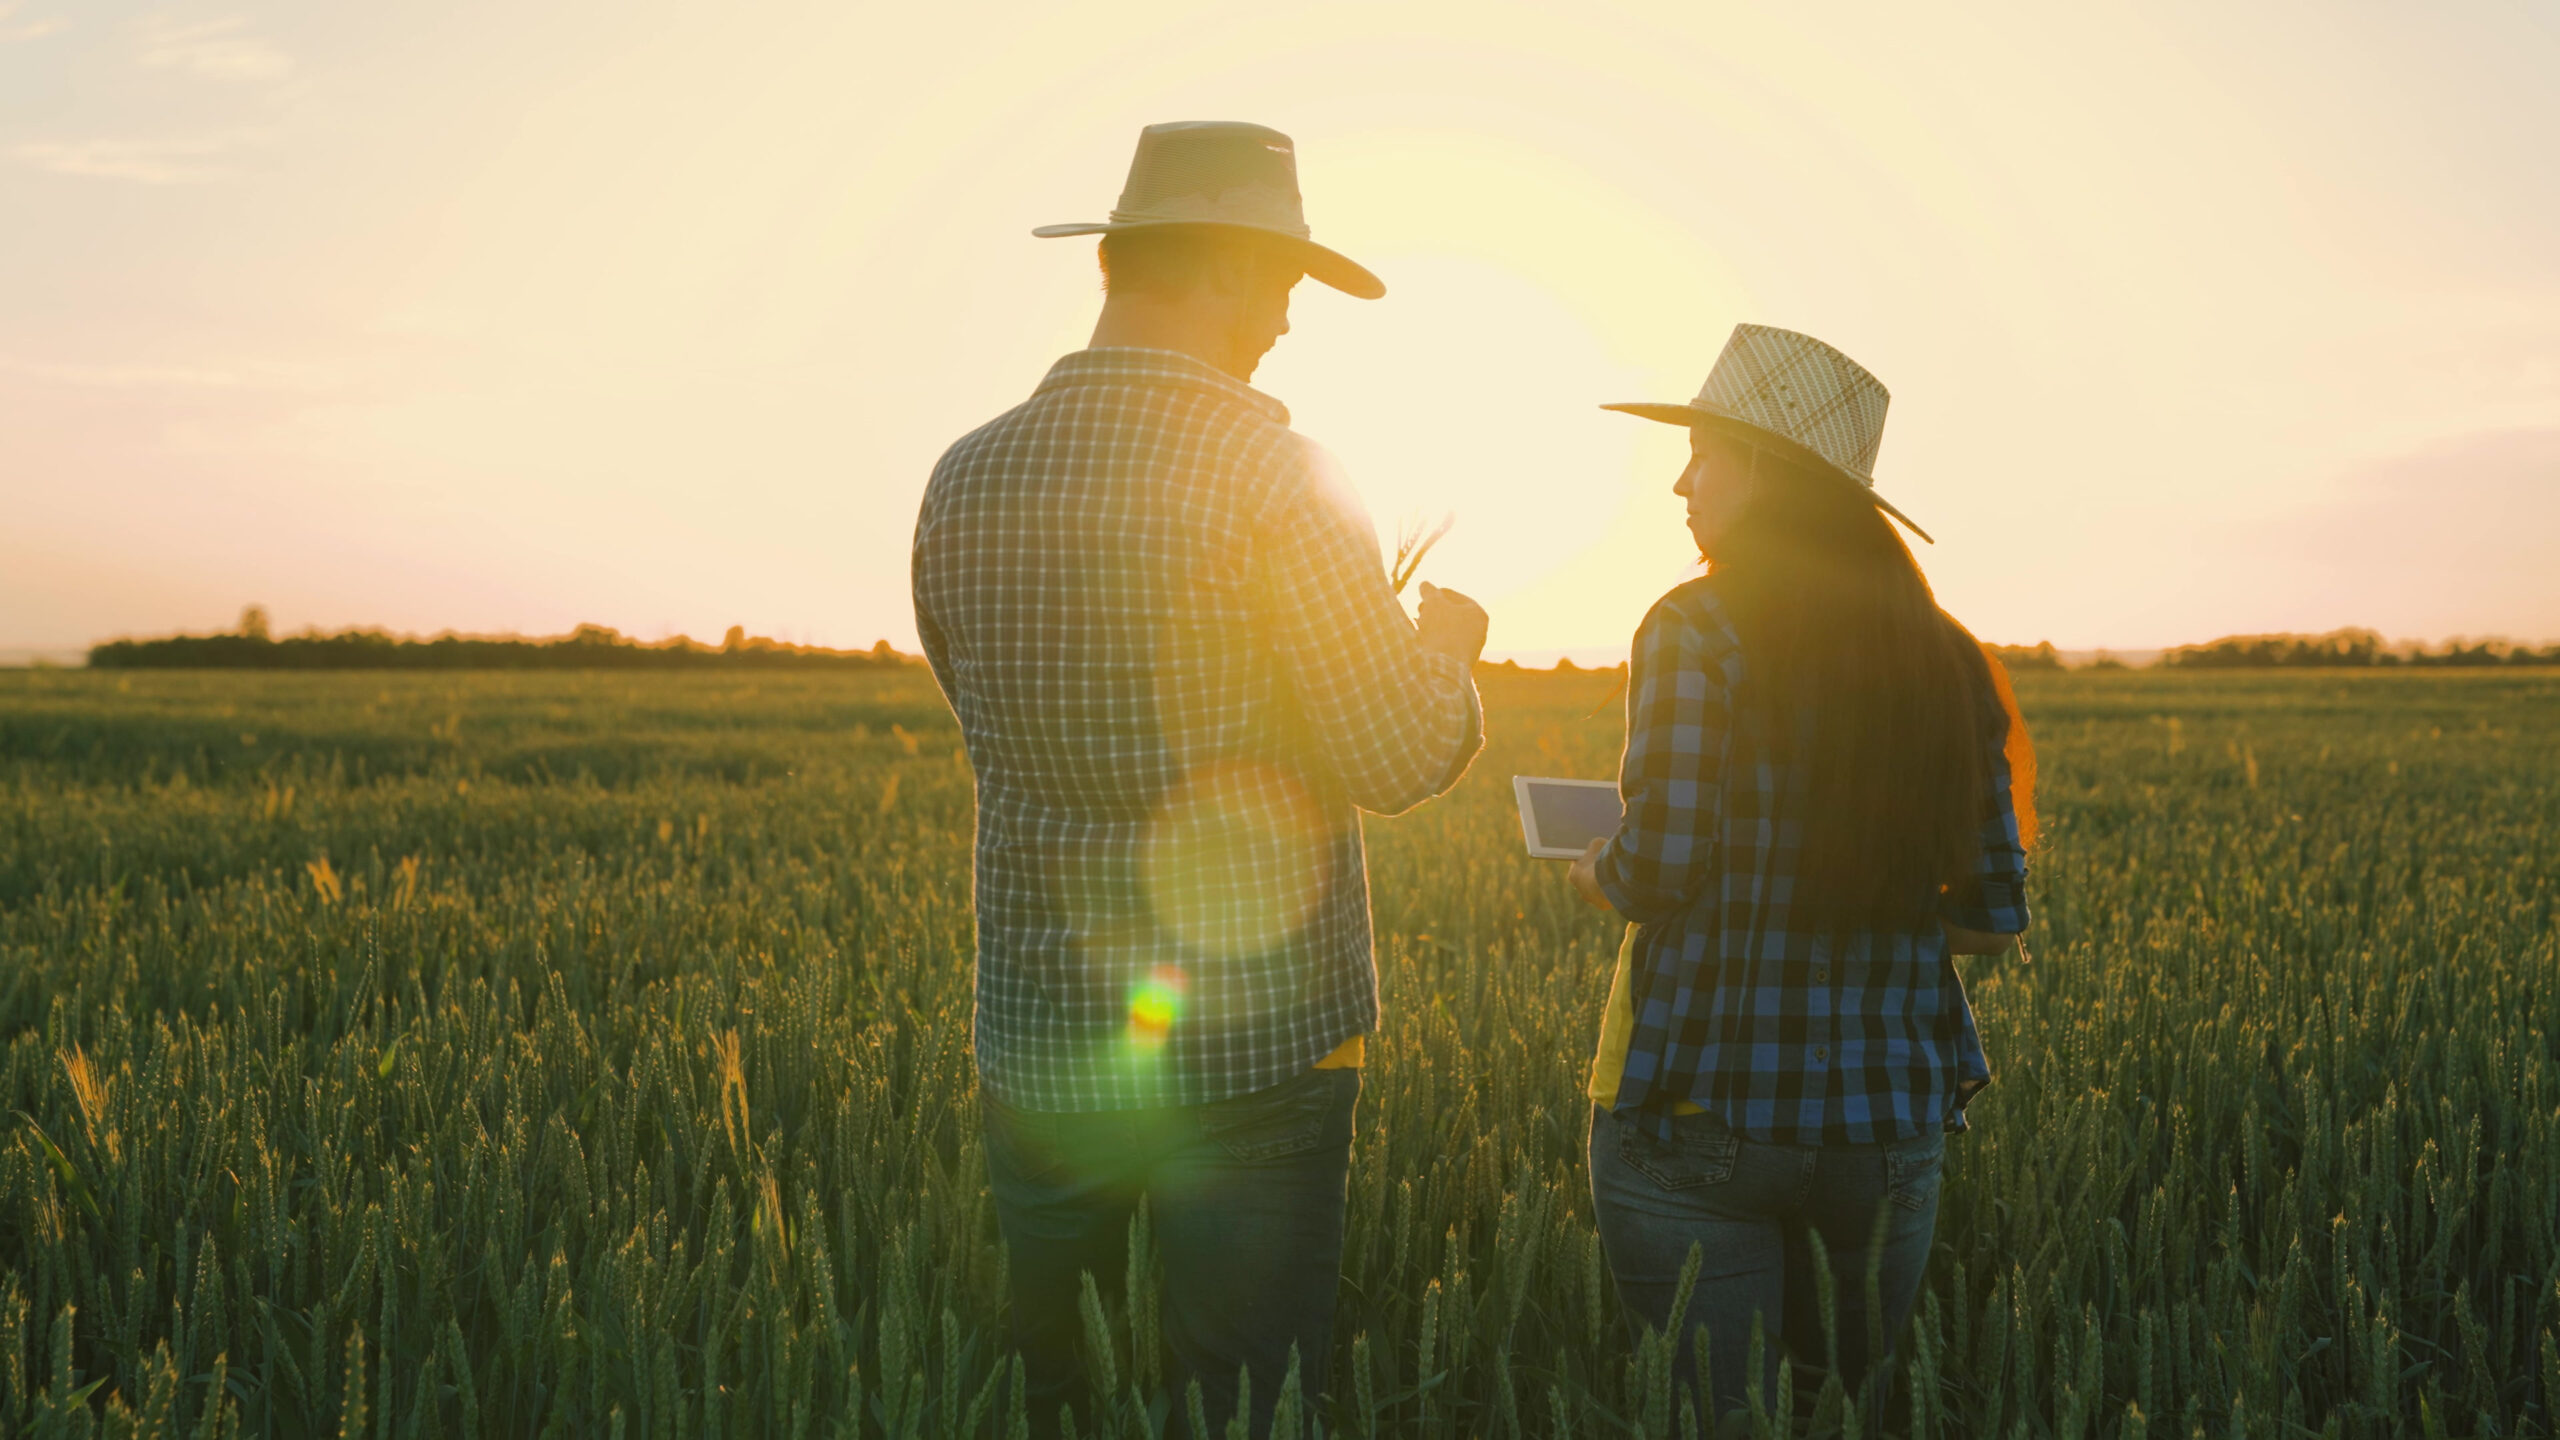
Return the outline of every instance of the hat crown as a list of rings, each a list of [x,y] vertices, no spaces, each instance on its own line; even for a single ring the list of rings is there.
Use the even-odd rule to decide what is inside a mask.
[[[1285,133],[1247,122],[1190,121],[1153,124],[1142,130],[1122,194],[1109,219],[1116,225],[1139,223],[1218,223],[1274,230],[1304,239],[1309,236],[1296,174],[1294,144]]]
[[[1116,234],[1163,226],[1205,225],[1260,232],[1274,238],[1307,276],[1360,299],[1379,299],[1386,290],[1376,275],[1340,253],[1314,242],[1305,220],[1297,180],[1294,143],[1284,133],[1250,123],[1193,121],[1153,124],[1142,130],[1123,192],[1107,223],[1080,222],[1036,227],[1032,233],[1041,238]]]
[[[1694,404],[1794,440],[1871,487],[1890,394],[1876,376],[1835,348],[1811,336],[1772,327],[1738,323]]]

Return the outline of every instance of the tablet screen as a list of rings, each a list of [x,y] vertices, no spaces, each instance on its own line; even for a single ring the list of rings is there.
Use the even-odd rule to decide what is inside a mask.
[[[1514,790],[1520,806],[1524,839],[1532,855],[1544,858],[1578,858],[1591,841],[1615,835],[1622,817],[1622,805],[1614,782],[1517,776]]]

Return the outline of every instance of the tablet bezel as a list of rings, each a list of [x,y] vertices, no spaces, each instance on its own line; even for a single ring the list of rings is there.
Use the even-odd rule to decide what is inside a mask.
[[[1570,779],[1561,777],[1514,775],[1515,799],[1520,816],[1523,838],[1529,854],[1534,858],[1572,860],[1580,858],[1583,852],[1581,848],[1567,849],[1544,845],[1540,838],[1531,791],[1532,784],[1609,790],[1614,796],[1618,790],[1617,782]]]

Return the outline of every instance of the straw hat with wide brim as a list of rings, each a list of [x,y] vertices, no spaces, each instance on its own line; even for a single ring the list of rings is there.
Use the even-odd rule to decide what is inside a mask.
[[[1142,129],[1121,198],[1107,221],[1045,225],[1031,232],[1042,239],[1175,227],[1207,227],[1250,232],[1273,239],[1295,257],[1307,275],[1357,298],[1376,299],[1386,293],[1383,283],[1365,267],[1310,239],[1297,182],[1293,142],[1283,133],[1250,123],[1193,121],[1155,124]]]
[[[1737,325],[1696,399],[1686,404],[1631,402],[1600,407],[1674,425],[1715,428],[1862,487],[1876,506],[1930,544],[1929,533],[1874,491],[1873,472],[1890,395],[1876,377],[1834,347],[1802,333],[1747,323]]]

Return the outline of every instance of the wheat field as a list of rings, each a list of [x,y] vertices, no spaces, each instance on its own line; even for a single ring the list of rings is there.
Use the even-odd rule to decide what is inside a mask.
[[[999,1343],[1005,1265],[986,1198],[968,1050],[968,773],[926,675],[0,674],[0,1435],[1012,1437],[1025,1423]],[[2560,680],[2511,674],[2023,674],[2044,772],[2030,957],[1968,964],[1997,1079],[1954,1144],[1925,1298],[1901,1349],[1889,1433],[1933,1437],[2553,1435],[2560,1386]],[[1665,1353],[1620,1337],[1588,1214],[1580,1087],[1616,931],[1518,845],[1507,777],[1614,773],[1614,674],[1486,673],[1490,747],[1452,798],[1368,829],[1386,1018],[1359,1111],[1333,1395],[1283,1404],[1287,1432],[1366,1436],[1688,1436],[1706,1428],[1668,1385]],[[1145,1286],[1088,1316],[1110,1435],[1188,1436],[1194,1422],[1161,1376]],[[1793,1370],[1756,1433],[1855,1434],[1835,1385]]]

